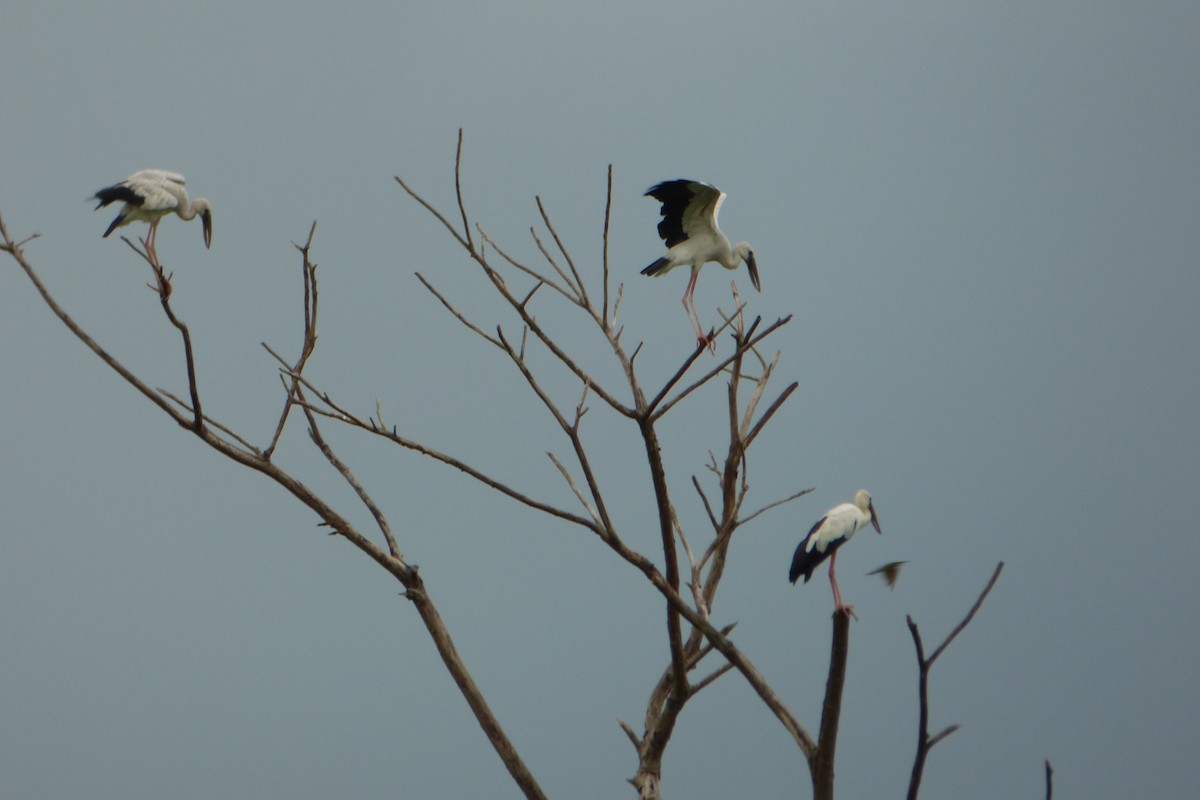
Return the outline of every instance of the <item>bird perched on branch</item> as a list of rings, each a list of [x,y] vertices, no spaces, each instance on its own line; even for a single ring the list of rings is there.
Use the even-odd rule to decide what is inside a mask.
[[[134,173],[119,183],[99,190],[93,197],[98,200],[97,209],[119,201],[124,204],[104,234],[107,238],[116,228],[138,221],[149,222],[149,231],[146,241],[147,255],[157,264],[158,260],[155,248],[156,231],[161,218],[173,212],[185,221],[200,216],[206,249],[211,246],[212,229],[211,206],[203,197],[190,202],[185,187],[185,178],[180,174],[164,170],[146,169]]]
[[[870,493],[861,488],[856,494],[854,502],[841,504],[831,509],[814,525],[795,551],[789,572],[789,581],[794,584],[802,574],[806,584],[816,569],[826,558],[830,559],[829,575],[835,602],[835,613],[844,612],[856,617],[852,607],[842,601],[835,574],[836,555],[841,546],[851,539],[858,530],[871,524],[881,534],[880,527]]]
[[[717,216],[726,195],[714,186],[702,182],[682,179],[662,182],[650,188],[644,195],[660,200],[662,220],[658,223],[658,233],[668,247],[667,254],[642,270],[643,275],[660,276],[680,265],[690,266],[691,274],[683,298],[683,305],[694,325],[698,343],[713,347],[711,336],[704,333],[694,303],[693,294],[701,267],[711,260],[732,271],[744,261],[755,289],[761,291],[755,256],[749,243],[741,242],[731,247],[729,240],[717,226]]]

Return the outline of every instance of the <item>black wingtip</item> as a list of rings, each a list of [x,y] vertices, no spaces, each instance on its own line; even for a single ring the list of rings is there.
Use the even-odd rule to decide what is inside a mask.
[[[689,186],[695,181],[685,179],[674,179],[660,182],[650,187],[643,195],[664,201],[673,196],[677,196],[681,192],[685,192],[689,197],[691,193]]]
[[[144,198],[125,185],[117,184],[97,191],[93,197],[98,200],[97,209],[119,201],[138,206],[143,204]]]
[[[106,238],[125,221],[125,215],[118,215],[112,222],[103,235],[103,238]]]

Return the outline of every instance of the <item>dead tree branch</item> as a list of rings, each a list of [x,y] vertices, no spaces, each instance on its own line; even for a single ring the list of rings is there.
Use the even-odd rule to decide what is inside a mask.
[[[928,726],[929,707],[928,700],[928,677],[932,666],[950,644],[971,622],[1000,576],[1005,563],[999,562],[990,579],[963,620],[958,624],[927,659],[924,654],[924,646],[916,624],[910,615],[905,618],[914,642],[919,671],[919,683],[918,687],[919,703],[918,743],[911,774],[907,796],[908,800],[916,800],[919,790],[927,757],[931,749],[938,743],[958,730],[959,726],[954,723],[931,737]]]
[[[833,631],[830,663],[817,746],[809,758],[814,800],[832,800],[834,796],[834,767],[836,746],[848,656],[850,614],[846,611],[836,611],[833,615]]]
[[[18,242],[10,236],[4,221],[0,217],[0,249],[9,254],[23,270],[48,307],[72,333],[113,370],[175,422],[222,455],[271,479],[316,514],[322,525],[348,541],[390,573],[405,589],[404,596],[413,603],[443,662],[492,745],[523,794],[531,800],[542,800],[546,797],[497,720],[461,658],[417,568],[403,561],[380,514],[377,519],[385,529],[389,550],[380,547],[306,485],[270,460],[263,451],[224,439],[203,423],[206,418],[201,412],[192,361],[190,337],[169,308],[170,279],[156,262],[150,261],[158,280],[157,292],[169,319],[184,335],[192,404],[189,415],[175,406],[184,404],[153,390],[100,345],[58,304],[21,248],[28,239]],[[315,341],[315,272],[305,271],[306,281],[312,280],[313,306],[306,306],[306,326],[312,323],[311,331],[306,327],[305,347]],[[304,383],[297,370],[288,373],[298,382],[293,384],[294,404],[308,409],[298,387]],[[351,480],[361,498],[374,511],[378,511],[356,481]],[[349,470],[335,456],[329,460],[350,481]],[[247,441],[221,425],[238,443]],[[315,442],[319,440],[314,418],[310,417]],[[307,358],[302,348],[301,367]]]
[[[302,257],[301,267],[303,280],[303,337],[299,356],[296,362],[290,366],[289,372],[297,376],[302,373],[309,358],[315,350],[317,338],[318,286],[316,278],[317,265],[309,258],[316,227],[314,219],[304,245],[294,245]],[[285,399],[285,403],[271,441],[263,454],[265,458],[270,459],[280,440],[290,412],[295,403],[297,393],[300,389],[298,378],[292,377]],[[275,354],[264,342],[263,346],[274,356]],[[398,555],[398,550],[393,549],[393,553]]]

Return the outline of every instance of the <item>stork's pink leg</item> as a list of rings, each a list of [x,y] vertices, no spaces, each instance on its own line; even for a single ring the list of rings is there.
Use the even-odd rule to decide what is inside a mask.
[[[171,296],[173,289],[170,276],[165,274],[158,259],[156,249],[156,233],[159,220],[155,220],[150,225],[150,229],[146,239],[146,247],[147,255],[151,262],[152,268],[156,275],[158,282],[158,291],[164,300]]]
[[[835,601],[835,614],[842,612],[854,617],[857,621],[857,616],[854,611],[852,606],[843,603],[836,580],[835,567],[837,551],[835,550],[830,560],[829,576]]]
[[[698,343],[715,351],[715,341],[704,333],[694,303],[694,291],[700,271],[698,267],[693,267],[689,281],[683,297],[683,305],[693,323]]]
[[[158,261],[155,248],[155,242],[157,226],[157,220],[150,223],[149,232],[146,243],[147,253],[154,264],[158,264]]]

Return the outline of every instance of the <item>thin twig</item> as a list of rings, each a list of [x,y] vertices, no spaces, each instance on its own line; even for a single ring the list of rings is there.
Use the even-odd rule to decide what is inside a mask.
[[[558,460],[552,452],[547,452],[546,454],[558,470],[569,487],[583,507],[593,519],[597,530],[601,528],[602,522],[598,514],[591,506],[576,484],[566,467]]]
[[[581,286],[575,281],[562,269],[541,240],[534,228],[530,227],[530,234],[543,257],[575,295],[564,293],[575,305],[586,306],[586,299],[583,294]],[[537,202],[540,204],[540,197]]]
[[[468,238],[463,238],[444,216],[434,207],[405,183],[405,181],[398,176],[394,176],[394,180],[415,200],[442,224],[459,243],[463,248],[473,252],[473,245]]]
[[[681,369],[668,381],[650,404],[656,418],[664,416],[670,409],[699,388],[720,374],[739,357],[739,353],[751,349],[792,319],[790,315],[780,319],[736,348],[735,353],[723,360],[689,386],[679,392],[669,400],[664,399],[682,377],[686,370],[706,348],[698,346],[696,350]]]
[[[465,326],[496,347],[502,348],[500,341],[484,331],[469,320],[438,291],[421,273],[417,271],[416,276],[429,292],[434,295],[451,314]]]
[[[585,285],[582,280],[571,256],[554,227],[540,197],[536,196],[535,200],[544,223],[554,239],[560,251],[563,255],[574,279],[573,283],[578,290],[581,305],[590,305]]]
[[[956,626],[929,658],[929,664],[932,665],[940,656],[950,644],[969,624],[980,609],[986,598],[996,583],[1004,566],[1004,562],[999,562],[990,579],[964,619]]]
[[[485,243],[491,246],[509,265],[539,282],[549,286],[573,304],[578,304],[578,298],[569,292],[557,283],[546,276],[518,261],[497,244],[484,230],[478,223],[476,227]]]
[[[695,694],[705,688],[726,673],[733,669],[733,664],[726,662],[692,687],[691,693]]]
[[[375,520],[388,546],[389,553],[397,560],[403,562],[403,557],[385,516],[354,474],[349,468],[336,454],[322,435],[316,420],[309,408],[304,404],[303,410],[309,423],[309,436],[327,460],[351,487]],[[303,404],[304,398],[301,389],[297,388],[293,391],[298,403]]]
[[[458,459],[400,435],[395,429],[385,429],[359,417],[337,403],[327,394],[318,389],[302,376],[298,376],[301,384],[312,391],[316,398],[331,411],[315,406],[311,400],[298,401],[298,405],[386,439],[405,448],[421,454],[459,470],[487,486],[523,504],[564,520],[572,522],[602,535],[602,531],[597,531],[593,521],[528,496]]]
[[[798,383],[794,382],[788,385],[772,403],[753,427],[746,433],[745,438],[747,445],[755,440],[764,427],[798,387]]]
[[[461,187],[461,172],[463,137],[463,129],[459,128],[455,162],[455,187],[457,202],[462,219],[464,235],[466,239],[465,245],[470,250],[474,249],[471,233]]]
[[[774,501],[750,514],[745,516],[740,520],[740,524],[744,525],[762,514],[776,507],[790,502],[814,491],[815,487],[811,487],[802,490],[780,500]]]
[[[609,163],[607,173],[606,201],[602,241],[602,285],[603,289],[602,306],[602,318],[607,331],[611,333],[612,326],[608,320],[609,298],[609,238],[612,202],[613,178],[613,165]],[[615,306],[613,323],[615,323]]]

